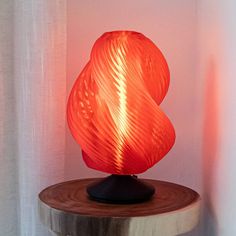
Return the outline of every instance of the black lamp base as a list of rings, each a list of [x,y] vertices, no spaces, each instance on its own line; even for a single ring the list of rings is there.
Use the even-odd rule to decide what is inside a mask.
[[[93,200],[101,202],[117,204],[128,204],[142,202],[149,200],[155,192],[155,188],[152,186],[139,179],[135,176],[127,175],[111,175],[99,181],[92,184],[87,187],[87,192],[90,198]]]

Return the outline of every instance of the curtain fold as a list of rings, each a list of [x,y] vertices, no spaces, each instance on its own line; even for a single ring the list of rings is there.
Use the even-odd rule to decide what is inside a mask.
[[[18,197],[18,189],[17,154],[16,109],[16,99],[14,91],[14,82],[13,45],[14,13],[14,4],[13,0],[1,0],[0,3],[0,235],[12,236],[16,236],[18,231],[17,201]]]
[[[0,0],[0,7],[0,82],[0,208],[0,234],[8,236],[46,236],[51,234],[40,224],[37,208],[37,195],[45,187],[54,183],[64,180],[65,136],[66,79],[66,1],[60,0]]]

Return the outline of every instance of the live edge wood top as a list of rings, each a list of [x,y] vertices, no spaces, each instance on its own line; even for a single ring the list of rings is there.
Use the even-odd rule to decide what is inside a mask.
[[[140,218],[150,216],[158,216],[158,219],[171,215],[173,219],[172,221],[176,223],[177,218],[180,222],[177,224],[184,224],[184,226],[177,225],[178,230],[174,230],[169,233],[165,233],[161,235],[176,235],[191,230],[197,223],[199,218],[200,200],[198,193],[186,187],[172,183],[162,181],[146,179],[144,181],[151,184],[156,188],[156,192],[151,200],[142,203],[122,205],[118,204],[118,205],[95,202],[89,199],[86,192],[86,186],[100,179],[81,179],[61,183],[48,187],[39,194],[39,211],[42,222],[52,230],[58,233],[72,235],[78,235],[72,232],[75,229],[70,229],[62,221],[68,221],[69,217],[75,221],[75,218],[79,218],[83,217],[83,221],[87,219],[91,221],[92,218],[98,218],[128,219],[137,217]],[[159,227],[164,227],[163,219]],[[97,230],[97,235],[110,235],[108,234],[99,234]],[[76,221],[78,225],[79,223],[78,219]]]
[[[143,203],[123,205],[119,205],[100,203],[88,199],[86,191],[87,185],[98,180],[96,179],[81,179],[57,184],[49,187],[42,191],[39,195],[40,200],[50,207],[66,212],[69,212],[82,215],[86,215],[102,217],[130,217],[139,216],[154,215],[177,210],[188,206],[198,201],[199,195],[194,191],[186,187],[172,183],[154,180],[144,180],[156,187],[156,192],[153,198],[149,201]]]

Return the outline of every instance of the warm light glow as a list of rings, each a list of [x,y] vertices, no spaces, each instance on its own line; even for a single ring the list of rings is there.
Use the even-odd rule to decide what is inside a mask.
[[[118,45],[117,50],[116,60],[117,64],[116,63],[117,71],[117,76],[116,78],[118,86],[117,85],[119,100],[119,113],[117,119],[117,129],[118,133],[117,136],[122,138],[117,139],[119,143],[117,143],[116,155],[115,155],[117,159],[116,161],[119,169],[119,172],[122,171],[122,160],[123,160],[122,156],[124,144],[124,138],[121,137],[127,137],[128,131],[127,109],[126,94],[126,84],[125,82],[126,78],[125,76],[126,74],[124,69],[123,71],[123,67],[125,62],[125,51],[122,55],[121,50]]]
[[[115,174],[135,174],[143,172],[163,158],[173,145],[175,140],[175,134],[173,126],[167,117],[161,110],[159,106],[167,92],[169,84],[169,69],[164,57],[160,51],[153,42],[140,33],[128,31],[115,31],[103,34],[94,44],[89,61],[77,79],[72,89],[68,102],[67,112],[68,122],[72,134],[83,150],[83,156],[85,163],[90,167],[105,172]]]

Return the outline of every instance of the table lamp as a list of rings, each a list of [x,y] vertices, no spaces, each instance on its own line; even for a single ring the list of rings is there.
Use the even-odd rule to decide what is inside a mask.
[[[87,192],[90,198],[97,201],[112,203],[135,203],[145,201],[151,198],[154,193],[155,189],[136,176],[150,168],[162,159],[172,147],[175,141],[175,132],[172,124],[159,106],[166,95],[169,85],[170,74],[166,60],[161,52],[152,41],[140,33],[131,31],[115,31],[105,33],[97,39],[91,51],[90,59],[76,80],[70,93],[67,106],[67,119],[70,130],[74,138],[81,146],[83,159],[88,167],[111,174],[87,187]]]

